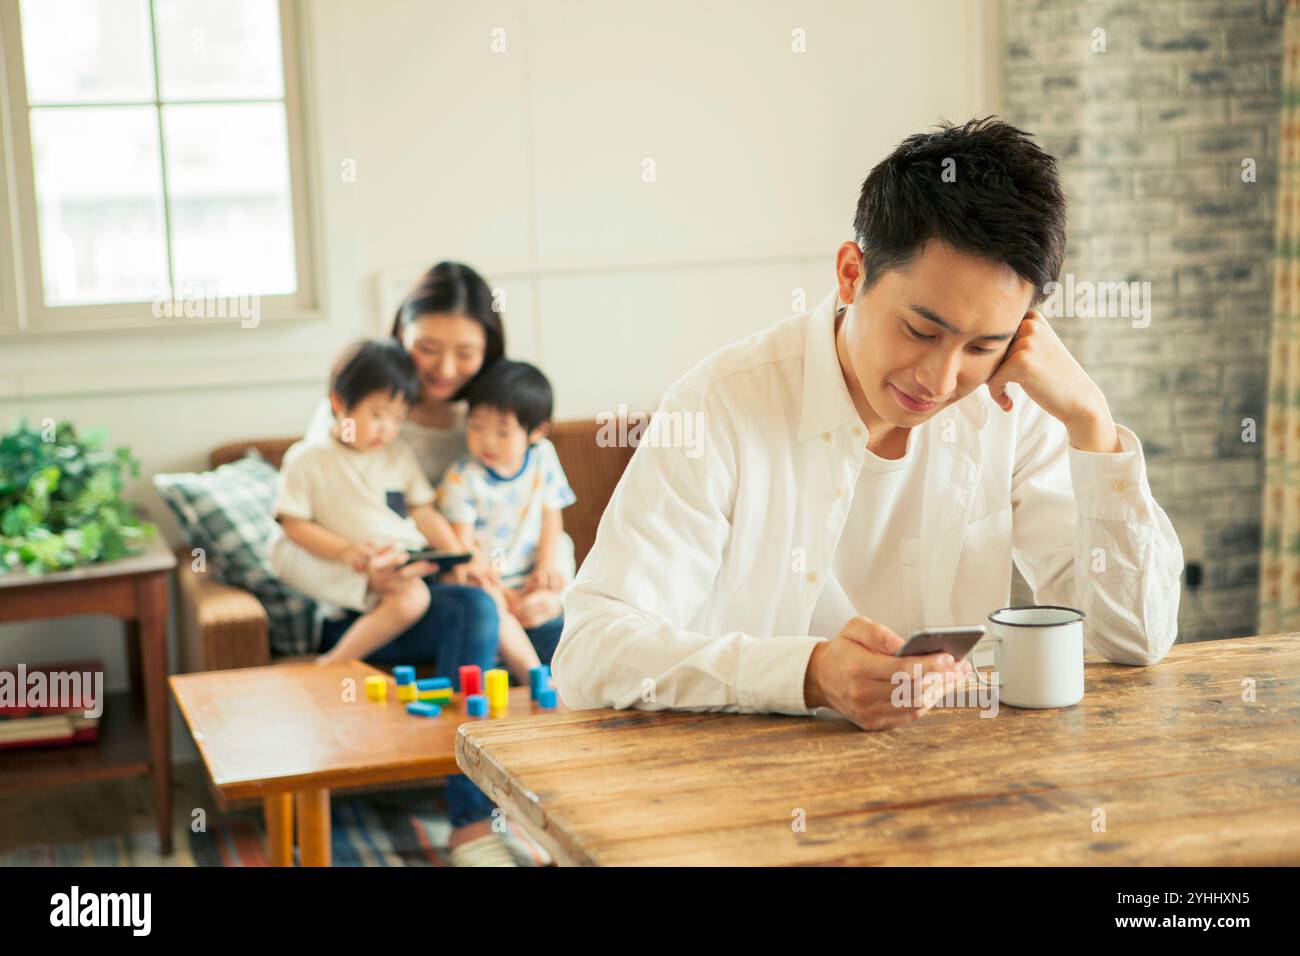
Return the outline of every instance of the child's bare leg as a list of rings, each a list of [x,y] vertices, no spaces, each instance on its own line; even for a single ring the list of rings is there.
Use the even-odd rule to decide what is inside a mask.
[[[524,629],[510,610],[512,600],[509,592],[493,585],[484,589],[493,597],[497,604],[500,622],[499,633],[499,650],[501,658],[507,669],[521,684],[528,683],[530,668],[540,666],[540,660]]]
[[[430,592],[422,579],[414,578],[402,587],[385,593],[376,607],[356,620],[334,648],[317,658],[317,663],[328,663],[340,660],[361,660],[398,636],[423,617],[430,605]]]
[[[524,629],[509,612],[501,616],[499,647],[502,659],[510,673],[522,684],[528,684],[530,670],[540,665],[540,660]]]

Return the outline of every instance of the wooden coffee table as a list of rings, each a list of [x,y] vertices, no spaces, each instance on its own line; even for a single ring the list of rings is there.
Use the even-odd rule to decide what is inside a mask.
[[[937,708],[908,726],[870,734],[839,718],[596,710],[464,726],[458,744],[458,762],[470,779],[535,837],[559,863],[645,865],[1297,865],[1300,852],[1300,634],[1283,634],[1175,646],[1160,664],[1146,668],[1094,662],[1086,665],[1086,697],[1076,707],[1054,710],[1000,709],[995,717],[981,717],[977,708]]]
[[[141,545],[139,555],[38,576],[20,570],[0,576],[0,623],[105,613],[124,622],[131,690],[106,694],[98,739],[94,744],[5,752],[0,760],[0,791],[21,790],[130,776],[152,776],[157,830],[161,855],[172,853],[172,813],[170,727],[166,696],[168,578],[178,561],[158,535]]]
[[[292,865],[294,817],[297,813],[300,859],[303,866],[329,866],[331,861],[329,790],[443,777],[461,773],[455,762],[455,741],[459,725],[466,721],[459,696],[436,719],[408,715],[390,676],[360,661],[320,665],[310,662],[172,676],[168,681],[197,746],[215,790],[224,801],[257,798],[263,801],[271,860],[274,866]],[[365,676],[386,675],[390,684],[387,702],[372,702],[364,692]],[[534,713],[527,686],[510,691],[510,717]]]

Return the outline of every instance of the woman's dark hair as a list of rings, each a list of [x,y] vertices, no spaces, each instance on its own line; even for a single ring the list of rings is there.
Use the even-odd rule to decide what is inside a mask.
[[[929,239],[939,239],[961,251],[1007,265],[1034,287],[1034,305],[1045,297],[1047,284],[1059,278],[1066,238],[1066,200],[1059,181],[1055,159],[1032,142],[1029,135],[993,116],[956,126],[945,121],[933,132],[910,135],[869,173],[862,187],[854,221],[854,234],[865,261],[864,292],[887,270],[906,268]]]
[[[493,295],[487,283],[474,269],[461,263],[444,261],[433,266],[424,273],[400,305],[394,318],[391,334],[401,345],[403,329],[425,315],[440,313],[460,314],[476,322],[483,328],[485,339],[484,359],[479,375],[505,355],[505,336],[500,314],[493,308]],[[463,399],[471,380],[450,399],[456,402]]]
[[[348,409],[353,408],[368,395],[382,391],[402,399],[410,406],[419,403],[421,392],[419,373],[413,360],[399,344],[389,339],[362,340],[349,346],[335,362],[330,384],[331,393],[338,395]]]
[[[513,413],[525,431],[530,432],[551,419],[553,408],[553,395],[549,381],[539,369],[527,363],[502,359],[483,372],[466,386],[465,396],[470,412],[479,405]]]

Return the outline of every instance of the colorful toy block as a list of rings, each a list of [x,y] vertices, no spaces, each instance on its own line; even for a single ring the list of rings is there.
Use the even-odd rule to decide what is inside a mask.
[[[503,669],[495,668],[485,672],[484,678],[489,705],[492,710],[503,710],[508,707],[509,677],[508,672]]]
[[[387,700],[388,682],[385,677],[378,675],[370,675],[365,678],[365,690],[368,698],[373,701],[382,701]]]
[[[423,702],[416,702],[407,704],[407,712],[413,715],[425,717],[438,717],[441,713],[441,707],[435,704]]]
[[[483,689],[481,668],[475,665],[467,665],[459,668],[460,693],[465,697],[482,694]]]
[[[397,697],[400,702],[409,703],[417,701],[417,696],[418,692],[415,683],[411,682],[397,685]]]
[[[479,693],[465,697],[465,703],[467,716],[475,718],[482,718],[488,716],[489,711],[487,698]]]
[[[415,667],[408,665],[400,665],[393,668],[393,675],[398,686],[415,683]]]
[[[450,703],[453,695],[450,689],[444,689],[442,690],[417,690],[417,699],[421,701],[428,701],[438,703]]]
[[[451,690],[451,682],[450,678],[444,677],[432,677],[415,681],[418,691],[439,690]]]
[[[552,710],[556,708],[557,704],[557,695],[554,687],[547,687],[540,691],[537,698],[537,702],[540,709],[545,710]]]
[[[544,689],[551,686],[550,679],[550,670],[548,665],[540,665],[537,667],[531,668],[529,673],[530,681],[530,699],[534,701],[538,700],[540,692]]]

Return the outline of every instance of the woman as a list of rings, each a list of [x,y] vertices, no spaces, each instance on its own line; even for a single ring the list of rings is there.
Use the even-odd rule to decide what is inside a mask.
[[[458,263],[441,261],[426,272],[398,309],[391,332],[420,369],[421,401],[411,409],[400,431],[435,486],[448,466],[466,452],[466,409],[459,397],[478,374],[504,355],[504,332],[488,286],[472,268]],[[437,673],[457,680],[460,665],[496,666],[498,615],[492,599],[481,589],[451,582],[451,574],[442,582],[429,581],[431,605],[423,620],[367,659],[371,664],[432,664]],[[282,581],[317,600],[332,604],[360,606],[367,586],[381,592],[410,577],[430,573],[428,564],[397,568],[402,555],[394,551],[373,562],[369,572],[355,572],[341,563],[324,561],[279,536],[271,548],[271,561]],[[494,805],[463,775],[448,778],[448,804],[452,829],[449,842],[454,865],[514,865],[514,859],[489,824]],[[554,596],[539,595],[539,600],[521,604],[517,615],[543,662],[549,664],[562,629],[562,606]],[[321,651],[331,649],[358,615],[350,610],[323,623]],[[309,436],[328,433],[333,419],[328,400],[323,400],[308,429]],[[573,543],[566,535],[560,540],[561,560],[573,579]]]

